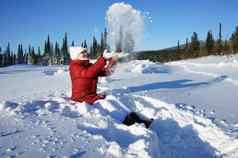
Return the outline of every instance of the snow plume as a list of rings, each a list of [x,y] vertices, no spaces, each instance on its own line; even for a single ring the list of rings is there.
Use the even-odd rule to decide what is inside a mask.
[[[109,32],[109,42],[111,47],[113,51],[119,52],[123,51],[124,52],[131,52],[138,47],[139,44],[142,39],[144,30],[144,18],[141,13],[141,12],[135,9],[130,5],[122,2],[123,3],[115,3],[110,6],[107,12],[106,19]]]

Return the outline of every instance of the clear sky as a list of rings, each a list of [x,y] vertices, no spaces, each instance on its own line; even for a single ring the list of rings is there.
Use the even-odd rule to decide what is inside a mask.
[[[99,35],[105,26],[105,19],[106,11],[110,5],[116,2],[122,2],[117,0],[0,0],[0,45],[4,50],[9,41],[12,49],[15,50],[18,43],[22,43],[25,49],[30,43],[35,47],[39,46],[43,47],[44,41],[49,33],[52,40],[61,42],[65,32],[68,32],[69,41],[73,40],[77,43],[81,43],[83,39],[90,41],[93,34]],[[192,32],[196,31],[198,34],[200,39],[205,39],[208,30],[212,30],[215,36],[218,37],[218,23],[221,22],[223,26],[223,38],[228,38],[238,24],[238,0],[124,0],[123,2],[130,4],[135,8],[143,12],[150,12],[153,22],[150,23],[146,20],[144,40],[140,47],[141,50],[148,49],[157,49],[175,46],[178,39],[183,43],[187,37],[190,38]]]

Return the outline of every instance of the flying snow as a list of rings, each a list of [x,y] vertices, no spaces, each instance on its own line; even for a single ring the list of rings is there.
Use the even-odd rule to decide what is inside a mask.
[[[120,51],[127,52],[131,52],[137,48],[141,41],[143,37],[144,31],[144,18],[140,11],[139,11],[135,9],[130,5],[122,2],[123,3],[115,3],[109,7],[109,8],[106,14],[106,20],[109,31],[109,42],[111,47],[113,51],[122,52]]]

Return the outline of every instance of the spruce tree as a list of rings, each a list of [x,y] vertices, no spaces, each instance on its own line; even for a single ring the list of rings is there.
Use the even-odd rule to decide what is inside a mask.
[[[31,55],[32,53],[33,64],[37,64],[36,54],[35,51],[34,47],[33,46],[32,51]]]
[[[49,65],[47,64],[52,64],[53,52],[53,46],[50,40],[50,36],[48,35],[46,42],[45,40],[44,51],[43,56],[44,64]]]
[[[55,48],[54,53],[55,51],[55,56],[56,64],[60,64],[61,55],[60,52],[59,44],[56,42],[55,44]]]
[[[4,66],[6,66],[10,65],[11,61],[10,62],[11,58],[10,54],[11,52],[10,47],[10,43],[8,42],[6,50],[4,54],[5,54],[4,61]]]
[[[74,41],[72,41],[71,46],[75,46]]]
[[[17,59],[16,54],[13,54],[13,63],[16,64],[17,64]]]
[[[17,63],[20,64],[20,44],[18,45],[17,54]]]
[[[85,39],[83,43],[83,48],[87,48],[88,46],[87,45],[87,41]]]
[[[37,53],[40,58],[41,55],[41,50],[39,46],[38,49]]]
[[[21,63],[24,63],[24,60],[23,53],[24,55],[22,43],[20,46],[21,61]]]
[[[37,52],[36,58],[36,62],[37,64],[41,64],[41,63],[42,57],[41,59],[42,55],[41,57],[41,51],[40,47],[38,47]]]
[[[48,56],[49,52],[48,54],[47,41],[45,41],[44,46],[44,51],[43,55],[44,57]]]
[[[28,54],[26,49],[25,48],[24,59],[24,64],[28,64]]]
[[[14,63],[13,57],[13,53],[11,51],[10,56],[10,64],[8,65],[13,65]]]
[[[228,40],[226,40],[224,41],[224,45],[223,49],[225,54],[230,54],[231,53],[230,50],[230,46]]]
[[[90,48],[90,58],[94,58],[92,59],[96,58],[97,54],[96,55],[97,45],[97,40],[95,36],[93,36],[93,39],[92,44]]]
[[[189,41],[187,37],[186,39],[185,48],[185,52],[189,52]]]
[[[29,46],[29,50],[28,59],[28,64],[36,64],[36,56],[35,52],[34,47]]]
[[[65,35],[63,39],[63,42],[61,50],[63,58],[63,64],[68,64],[70,59],[68,48],[68,44],[67,33],[65,33]]]
[[[27,58],[27,62],[28,64],[32,64],[32,57],[31,59],[32,55],[31,57],[31,50],[32,52],[31,48],[32,50],[31,45],[29,45],[28,48],[28,53],[26,54],[28,54]]]
[[[180,40],[177,41],[177,46],[175,51],[175,55],[174,53],[173,58],[178,59],[184,58],[183,53],[181,50],[183,49],[181,49]]]
[[[2,55],[2,65],[3,67],[6,66],[6,54],[4,52]]]
[[[177,46],[177,52],[179,53],[181,51],[180,48],[181,50],[180,45],[180,41],[178,39]]]
[[[10,57],[11,61],[10,59],[11,63],[11,65],[17,64],[16,63],[16,62],[15,58],[16,60],[15,55],[13,52],[11,52]]]
[[[200,48],[200,44],[197,33],[195,32],[193,32],[193,34],[191,38],[191,45],[190,43],[191,50],[193,54],[192,56],[194,57],[198,57],[199,55]]]
[[[49,45],[48,47],[49,39],[49,34],[48,37],[44,44],[44,48],[43,57],[43,63],[44,65],[48,65],[49,63],[48,64],[49,60]]]
[[[230,40],[231,42],[233,53],[238,53],[238,26],[237,26],[234,33],[232,33]]]
[[[48,54],[49,58],[51,55],[50,48],[51,44],[50,40],[50,36],[48,35],[46,43],[46,49],[45,53]]]
[[[54,63],[54,55],[55,57],[54,50],[53,43],[50,43],[50,65],[53,65]]]
[[[221,29],[222,25],[223,24],[219,23],[219,38],[217,42],[218,47],[217,52],[220,56],[222,53],[223,46],[222,45],[222,32],[221,31],[222,27]]]
[[[107,44],[107,33],[108,35],[107,30],[105,27],[104,32],[101,33],[100,46],[100,52],[102,52],[106,49],[110,50],[109,49],[109,46]]]
[[[206,55],[211,55],[214,48],[214,39],[211,31],[210,30],[207,34],[206,43],[206,49],[208,54]]]
[[[235,34],[233,32],[230,38],[230,42],[232,47],[232,52],[234,53],[236,49],[237,45],[236,47],[235,40]]]
[[[19,64],[23,64],[24,61],[23,56],[23,49],[21,44],[18,45],[17,54],[17,63]]]

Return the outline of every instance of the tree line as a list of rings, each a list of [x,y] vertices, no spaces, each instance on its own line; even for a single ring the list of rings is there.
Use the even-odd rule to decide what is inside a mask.
[[[234,30],[229,39],[222,39],[222,25],[220,22],[219,27],[219,35],[216,40],[211,30],[207,31],[207,36],[205,40],[200,40],[197,33],[194,31],[189,41],[188,37],[184,44],[180,44],[180,41],[177,42],[177,46],[174,48],[163,49],[161,50],[149,51],[137,52],[136,56],[130,57],[136,59],[148,59],[152,61],[166,62],[200,57],[204,56],[213,55],[225,55],[238,53],[238,25]],[[75,46],[74,40],[70,45],[68,41],[67,33],[65,33],[61,46],[58,42],[52,43],[49,34],[45,41],[43,51],[39,46],[37,50],[29,44],[28,49],[23,49],[22,44],[19,44],[16,52],[11,51],[10,44],[9,42],[5,50],[0,47],[0,67],[8,66],[15,64],[28,64],[51,65],[56,65],[61,64],[68,65],[70,60],[69,51],[69,45]],[[81,44],[81,46],[88,49],[90,53],[89,56],[94,59],[98,57],[102,53],[104,49],[111,50],[107,42],[107,37],[108,35],[106,27],[101,34],[99,42],[94,35],[92,38],[92,42],[89,47],[85,39]],[[121,50],[118,45],[118,50]]]
[[[66,32],[63,38],[61,46],[60,45],[57,41],[53,43],[50,38],[49,34],[46,40],[45,39],[43,50],[39,47],[36,50],[33,46],[29,45],[27,49],[24,49],[22,44],[19,44],[15,53],[11,50],[10,43],[8,43],[6,48],[4,51],[0,46],[0,67],[2,67],[17,64],[27,64],[48,65],[58,65],[60,64],[65,65],[69,64],[70,59],[69,50],[69,46],[75,46],[75,42],[73,41],[69,45],[67,33]],[[100,42],[96,39],[95,35],[93,36],[92,43],[88,48],[87,40],[83,40],[83,41],[80,46],[88,49],[90,53],[90,58],[96,58],[102,53],[105,48],[110,49],[107,43],[107,37],[108,33],[105,27],[104,32],[101,33],[101,37]]]
[[[237,25],[234,31],[231,35],[229,39],[223,39],[222,34],[222,25],[223,24],[219,23],[219,32],[218,37],[216,40],[215,38],[212,31],[210,29],[207,33],[207,35],[205,40],[200,40],[197,33],[195,32],[194,31],[189,41],[188,37],[184,44],[180,44],[180,41],[177,42],[177,47],[173,48],[164,49],[156,51],[148,51],[138,52],[137,55],[137,59],[148,59],[152,61],[166,62],[180,60],[186,59],[195,58],[212,55],[223,55],[234,54],[238,53],[238,27]]]

